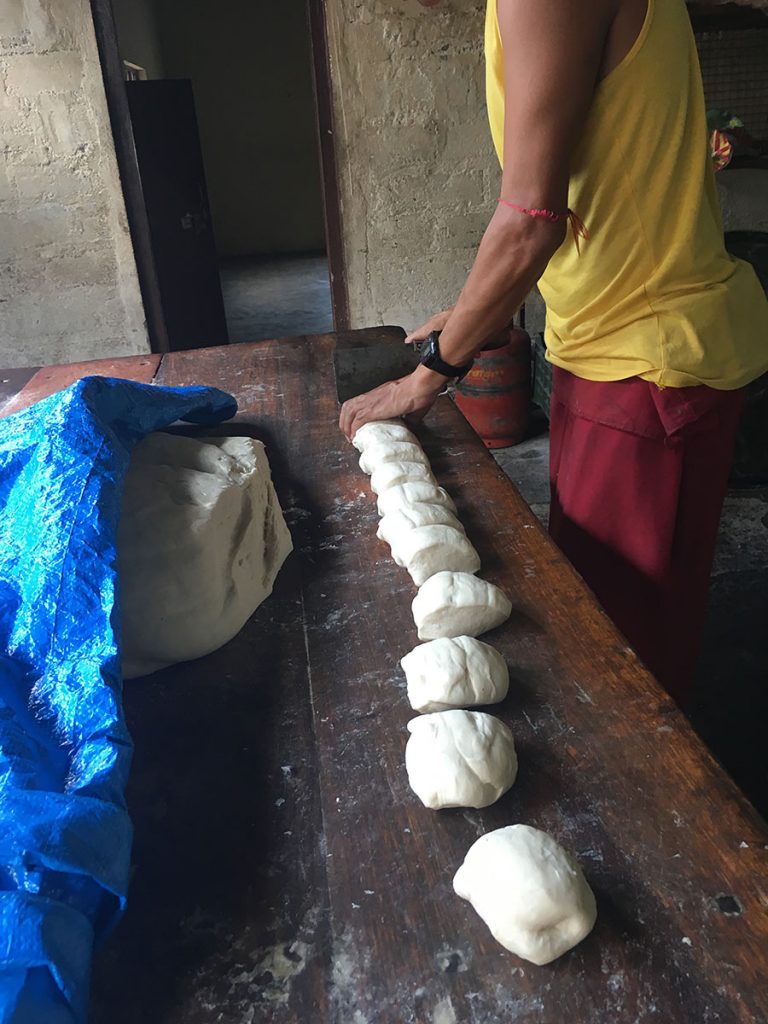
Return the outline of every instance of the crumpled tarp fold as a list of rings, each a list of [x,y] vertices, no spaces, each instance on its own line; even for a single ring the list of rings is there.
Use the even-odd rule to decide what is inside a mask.
[[[92,945],[109,930],[126,904],[132,831],[124,796],[132,749],[122,710],[118,622],[116,604],[116,537],[122,491],[132,449],[146,435],[180,421],[212,425],[236,414],[236,400],[215,388],[167,388],[108,378],[90,377],[0,422],[0,1024],[81,1024],[86,1020]]]

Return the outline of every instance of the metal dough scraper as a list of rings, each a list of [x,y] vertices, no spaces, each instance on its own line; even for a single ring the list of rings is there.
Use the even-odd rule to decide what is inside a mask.
[[[403,328],[388,326],[360,331],[339,332],[336,337],[336,346],[334,354],[334,365],[338,398],[340,403],[374,388],[388,381],[409,374],[419,363],[419,353],[413,345],[406,345],[402,342],[406,335]]]

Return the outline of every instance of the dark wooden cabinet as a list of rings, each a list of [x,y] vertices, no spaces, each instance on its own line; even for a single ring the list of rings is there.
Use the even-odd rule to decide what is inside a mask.
[[[125,82],[137,162],[169,347],[176,350],[225,344],[228,340],[214,235],[210,211],[191,82],[186,80],[153,80]]]

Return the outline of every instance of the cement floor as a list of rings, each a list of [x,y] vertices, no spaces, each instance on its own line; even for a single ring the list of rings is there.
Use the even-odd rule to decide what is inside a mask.
[[[711,580],[708,621],[689,718],[717,758],[764,816],[768,816],[768,745],[764,736],[768,719],[768,486],[730,490],[725,503]],[[547,523],[549,507],[548,470],[549,438],[545,432],[515,447],[494,452],[498,462],[543,523]]]
[[[267,257],[240,257],[221,261],[220,273],[230,344],[290,336],[325,333],[332,330],[331,298],[327,259],[323,253]]]

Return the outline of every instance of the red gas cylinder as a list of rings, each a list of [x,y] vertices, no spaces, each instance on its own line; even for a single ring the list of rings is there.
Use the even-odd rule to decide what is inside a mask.
[[[469,373],[456,385],[454,396],[456,404],[488,448],[500,448],[517,444],[524,439],[528,422],[531,393],[531,340],[526,331],[514,327],[505,330],[503,334],[481,351]]]

